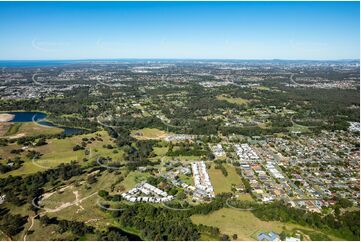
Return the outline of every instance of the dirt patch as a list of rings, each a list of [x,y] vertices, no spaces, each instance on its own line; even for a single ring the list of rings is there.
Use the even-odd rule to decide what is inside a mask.
[[[1,115],[0,113],[0,122],[8,122],[14,119],[15,115],[6,113],[2,113]]]
[[[25,133],[20,133],[9,137],[9,139],[15,139],[20,138],[25,136]]]
[[[71,202],[66,202],[59,205],[58,207],[54,208],[42,208],[48,213],[53,213],[58,212],[68,207],[75,205],[79,207],[79,208],[76,213],[81,212],[79,211],[84,210],[84,208],[81,204],[83,201],[97,194],[97,193],[90,194],[90,195],[83,198],[81,198],[79,193],[77,190],[73,190],[75,191],[72,191],[75,197],[75,199]],[[71,189],[75,188],[71,185],[62,188],[57,191],[52,192],[43,194],[42,202],[43,201],[47,199],[57,192],[63,192],[67,189],[71,188]]]

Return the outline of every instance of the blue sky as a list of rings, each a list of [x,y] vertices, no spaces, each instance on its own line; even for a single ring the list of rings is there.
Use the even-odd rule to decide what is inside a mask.
[[[359,2],[49,2],[0,2],[0,60],[71,59],[106,58],[209,58],[254,59],[358,59],[360,50],[360,23]]]

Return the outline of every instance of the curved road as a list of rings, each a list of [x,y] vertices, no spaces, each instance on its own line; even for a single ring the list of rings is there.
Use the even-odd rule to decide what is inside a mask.
[[[300,85],[300,84],[296,82],[293,78],[295,74],[292,73],[290,77],[290,81],[294,84],[296,85]]]
[[[80,206],[80,203],[98,193],[95,192],[85,197],[80,199],[78,196],[78,194],[73,191],[74,195],[75,193],[76,199],[72,202],[70,202],[63,204],[60,206],[54,209],[45,209],[45,211],[41,213],[37,214],[40,216],[45,215],[43,214],[49,213],[58,212],[70,206],[71,206],[75,205]],[[34,220],[37,215],[36,215],[35,215],[30,218],[31,222],[31,224],[30,226],[25,233],[23,240],[26,241],[28,233],[32,228],[34,225]]]

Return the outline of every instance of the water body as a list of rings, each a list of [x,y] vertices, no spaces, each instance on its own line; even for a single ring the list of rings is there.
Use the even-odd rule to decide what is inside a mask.
[[[288,64],[308,64],[312,63],[329,64],[359,64],[359,59],[341,60],[330,60],[326,61],[308,60],[280,60],[276,59],[270,60],[260,60],[222,59],[149,59],[123,58],[121,59],[93,59],[71,60],[0,60],[0,68],[26,68],[49,67],[54,67],[67,65],[72,64],[105,64],[128,63],[191,63],[206,63],[210,62],[231,63],[256,64],[281,64],[279,65]]]
[[[158,62],[163,62],[170,61],[165,59],[165,60],[161,59],[157,61],[158,60],[136,59],[84,59],[82,60],[7,60],[9,61],[4,60],[0,60],[0,67],[3,68],[27,68],[50,67],[55,67],[76,64],[109,64],[130,63],[140,63],[153,62],[151,63]]]
[[[47,114],[40,112],[7,112],[16,116],[9,122],[31,122],[35,121],[40,124],[45,126],[52,127],[56,127],[64,129],[64,134],[69,135],[80,133],[84,130],[82,129],[65,127],[59,126],[52,123],[44,120],[47,116]]]
[[[74,61],[51,61],[32,61],[28,60],[30,61],[0,61],[0,67],[12,68],[29,67],[52,67],[64,65],[73,63]]]

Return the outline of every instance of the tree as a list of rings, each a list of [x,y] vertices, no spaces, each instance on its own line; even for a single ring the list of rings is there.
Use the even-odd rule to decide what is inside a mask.
[[[283,230],[280,234],[280,238],[283,242],[284,240],[285,242],[287,235]]]
[[[13,236],[17,234],[22,231],[24,227],[23,227],[27,221],[27,217],[23,217],[19,215],[13,215],[9,213],[8,213],[4,215],[0,221],[0,227],[3,231],[3,232],[9,236]]]
[[[79,145],[75,145],[73,148],[73,152],[74,151],[80,150],[85,148]]]
[[[39,218],[41,219],[39,220],[42,225],[47,226],[49,223],[50,225],[51,219],[46,215],[43,216]]]
[[[109,194],[110,193],[104,190],[100,190],[98,193],[99,196],[103,198],[106,198]]]
[[[181,192],[178,192],[176,196],[178,200],[179,199],[182,200],[186,198],[187,197],[184,191],[179,191]]]
[[[44,138],[40,138],[36,144],[34,145],[36,146],[40,146],[48,144],[47,143],[45,138],[43,137]]]
[[[228,241],[229,240],[229,236],[225,234],[222,234],[220,238],[221,241]]]

